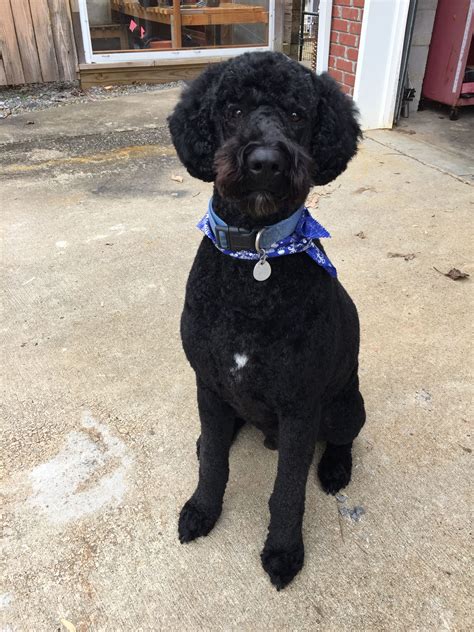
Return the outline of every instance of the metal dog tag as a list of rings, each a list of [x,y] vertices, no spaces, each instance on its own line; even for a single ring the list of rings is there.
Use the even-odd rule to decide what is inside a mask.
[[[259,252],[260,256],[259,260],[254,267],[253,272],[254,279],[258,281],[265,281],[270,277],[271,273],[271,267],[267,260],[267,256],[265,251],[260,244],[262,236],[267,228],[262,228],[257,234],[255,242],[255,250]]]
[[[263,258],[258,261],[255,265],[253,271],[253,275],[255,280],[259,281],[263,281],[267,280],[270,276],[272,271],[270,265],[267,260]]]

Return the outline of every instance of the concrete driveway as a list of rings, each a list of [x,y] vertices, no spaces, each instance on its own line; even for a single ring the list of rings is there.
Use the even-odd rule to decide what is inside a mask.
[[[369,420],[356,444],[353,481],[339,500],[322,494],[313,471],[308,486],[305,522],[306,564],[289,588],[277,594],[260,567],[259,553],[265,539],[277,455],[265,449],[258,431],[246,427],[231,452],[231,475],[221,520],[209,537],[182,547],[175,532],[178,512],[196,484],[195,440],[199,431],[193,374],[180,347],[179,318],[187,275],[201,236],[194,226],[205,210],[211,187],[190,178],[177,161],[164,122],[179,93],[170,89],[13,117],[0,125],[0,201],[3,230],[2,323],[4,505],[4,585],[0,599],[0,614],[4,631],[101,630],[222,630],[427,631],[472,629],[472,610],[468,597],[472,576],[469,549],[471,437],[470,414],[472,278],[455,281],[443,275],[453,267],[471,274],[473,194],[470,184],[397,148],[393,131],[367,135],[357,158],[339,180],[311,196],[315,215],[334,235],[327,250],[359,308],[362,325],[361,378]]]

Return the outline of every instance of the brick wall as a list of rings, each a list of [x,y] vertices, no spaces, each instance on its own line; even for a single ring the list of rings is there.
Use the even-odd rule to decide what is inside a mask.
[[[352,96],[355,80],[363,12],[364,0],[333,0],[331,32],[328,71],[340,84],[344,92]]]

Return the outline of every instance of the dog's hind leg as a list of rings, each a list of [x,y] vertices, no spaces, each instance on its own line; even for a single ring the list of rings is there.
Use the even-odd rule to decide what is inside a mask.
[[[234,430],[232,438],[232,444],[234,441],[239,433],[241,428],[245,425],[246,421],[238,417],[235,419],[234,426]],[[196,442],[196,452],[197,458],[199,461],[200,455],[201,436],[199,436]]]
[[[365,422],[365,411],[363,399],[358,388],[357,374],[350,387],[346,389],[333,400],[323,411],[322,426],[322,434],[327,443],[326,449],[318,466],[318,476],[325,492],[333,495],[349,484],[352,470],[352,443]]]
[[[178,526],[179,538],[182,543],[191,541],[198,537],[207,535],[215,524],[221,513],[223,498],[229,474],[229,452],[234,434],[236,415],[232,408],[210,389],[206,387],[198,380],[197,386],[198,404],[201,423],[201,431],[199,473],[199,479],[197,487],[191,498],[186,502],[181,511]]]
[[[340,446],[328,443],[325,451],[318,466],[318,475],[323,489],[326,493],[334,495],[349,484],[351,478],[352,466],[352,442]]]

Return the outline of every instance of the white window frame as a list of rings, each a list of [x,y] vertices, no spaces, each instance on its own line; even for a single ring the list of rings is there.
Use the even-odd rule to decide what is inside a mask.
[[[330,42],[332,15],[332,10],[333,0],[320,0],[319,7],[318,34],[318,43],[317,50],[316,71],[318,74],[328,71],[329,58]]]
[[[135,62],[155,60],[196,60],[200,58],[231,57],[247,52],[274,50],[276,41],[275,34],[275,8],[276,0],[269,0],[268,46],[214,48],[190,48],[175,50],[148,51],[129,53],[93,53],[86,0],[79,0],[79,11],[85,59],[86,64]]]
[[[353,98],[360,110],[362,130],[392,128],[405,33],[410,0],[365,0]]]

